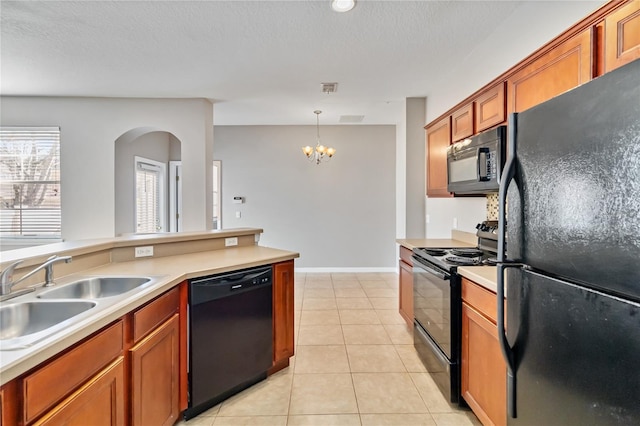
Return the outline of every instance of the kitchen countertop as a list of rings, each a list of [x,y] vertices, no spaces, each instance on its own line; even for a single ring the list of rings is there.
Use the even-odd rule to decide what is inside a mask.
[[[41,260],[55,254],[62,254],[75,256],[102,250],[143,245],[152,245],[215,239],[220,238],[262,234],[263,230],[259,228],[233,228],[235,229],[164,233],[142,234],[133,234],[110,238],[67,241],[5,251],[1,252],[1,269],[18,260],[24,261],[20,267],[28,266],[41,263]]]
[[[412,250],[415,248],[440,248],[469,247],[476,247],[476,243],[471,243],[454,239],[397,239],[396,242],[402,246]]]
[[[456,248],[477,247],[477,236],[473,233],[451,229],[451,238],[443,238],[435,239],[431,238],[421,239],[396,239],[396,242],[407,249],[412,250],[415,248]]]
[[[495,293],[497,290],[497,268],[494,266],[462,266],[457,269],[459,274]]]
[[[73,322],[63,330],[46,337],[25,349],[0,351],[0,386],[20,375],[56,354],[173,287],[186,279],[250,267],[286,261],[299,257],[298,253],[255,245],[251,245],[170,256],[141,259],[132,261],[107,264],[69,275],[57,281],[58,285],[69,283],[86,276],[109,275],[158,276],[157,282],[151,286],[126,293],[115,303],[77,322]],[[16,298],[2,304],[18,302],[20,298]]]

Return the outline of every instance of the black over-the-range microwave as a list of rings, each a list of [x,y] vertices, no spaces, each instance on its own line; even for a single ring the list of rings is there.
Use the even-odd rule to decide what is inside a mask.
[[[498,191],[502,169],[505,163],[506,149],[506,126],[499,126],[449,146],[447,150],[447,157],[448,191],[460,195],[473,195],[493,193]]]

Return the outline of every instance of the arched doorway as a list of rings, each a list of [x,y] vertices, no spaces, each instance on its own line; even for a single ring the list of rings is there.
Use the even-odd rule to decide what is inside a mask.
[[[148,127],[140,127],[126,132],[115,140],[115,201],[114,228],[116,236],[125,234],[179,231],[179,212],[182,205],[177,202],[180,197],[180,180],[175,178],[175,172],[179,170],[181,158],[181,141],[172,133],[159,129]],[[169,176],[174,176],[174,182],[169,182]]]

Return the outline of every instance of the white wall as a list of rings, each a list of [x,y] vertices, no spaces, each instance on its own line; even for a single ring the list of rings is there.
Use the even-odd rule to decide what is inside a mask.
[[[426,181],[425,177],[426,165],[426,147],[424,126],[426,98],[407,98],[406,103],[406,226],[405,238],[424,238],[426,234],[425,223],[425,207],[424,198],[426,191]]]
[[[89,238],[112,237],[115,233],[115,140],[129,130],[144,127],[170,132],[181,142],[183,170],[183,217],[184,231],[210,229],[212,224],[212,195],[211,166],[213,143],[213,106],[209,101],[201,99],[174,99],[77,98],[28,97],[0,97],[1,112],[0,123],[7,126],[61,126],[61,171],[62,233],[64,239],[72,240]]]
[[[295,262],[297,268],[318,270],[379,269],[395,270],[396,258],[395,233],[395,126],[344,125],[340,126],[321,126],[320,131],[323,143],[337,149],[336,155],[330,162],[317,165],[310,163],[301,152],[302,145],[315,145],[315,126],[215,126],[215,159],[221,160],[222,206],[222,222],[224,228],[250,226],[265,229],[259,244],[301,252],[301,258]],[[233,196],[245,197],[245,204],[232,204]],[[241,212],[241,219],[236,218],[235,211]]]

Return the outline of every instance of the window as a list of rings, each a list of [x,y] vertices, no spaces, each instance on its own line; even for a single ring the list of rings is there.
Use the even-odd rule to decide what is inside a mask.
[[[220,188],[221,166],[221,161],[215,159],[213,162],[213,229],[222,229],[221,219],[220,215],[221,211],[220,198]]]
[[[60,158],[60,131],[58,127],[37,127],[33,128],[17,127],[0,127],[0,236],[4,239],[61,239],[61,217]]]
[[[136,191],[136,233],[152,233],[165,231],[165,219],[166,165],[157,161],[135,156],[135,163]]]

